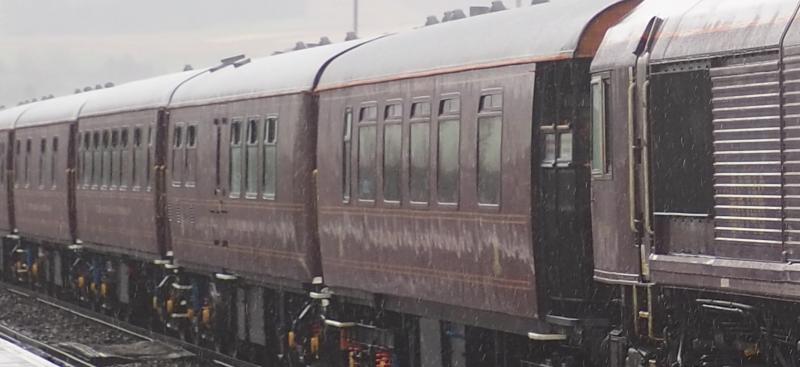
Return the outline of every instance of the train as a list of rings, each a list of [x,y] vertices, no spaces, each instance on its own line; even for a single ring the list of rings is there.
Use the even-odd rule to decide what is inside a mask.
[[[232,56],[216,65],[0,110],[0,229],[4,232],[0,262],[4,278],[264,366],[578,367],[725,366],[797,366],[800,359],[800,42],[797,0],[736,1],[732,0],[552,0],[517,9],[482,12],[389,35],[307,47],[256,59]]]

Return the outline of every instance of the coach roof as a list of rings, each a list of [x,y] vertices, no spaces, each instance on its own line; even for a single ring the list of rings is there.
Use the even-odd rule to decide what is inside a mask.
[[[768,0],[752,1],[730,0],[673,0],[669,1],[646,1],[639,6],[622,22],[608,31],[593,64],[593,70],[597,71],[611,68],[615,65],[632,65],[635,61],[634,50],[651,19],[656,16],[663,20],[651,53],[651,61],[655,63],[712,57],[778,47],[798,4],[798,0]]]
[[[549,2],[527,7],[487,14],[443,23],[393,35],[368,43],[349,52],[336,59],[323,75],[318,89],[327,89],[350,85],[420,76],[499,65],[588,56],[592,56],[594,49],[591,44],[599,43],[602,34],[585,37],[586,31],[601,14],[607,13],[622,17],[638,0],[554,0]]]
[[[8,109],[0,110],[0,130],[6,130],[13,129],[20,116],[24,114],[28,110],[32,104],[23,105],[9,108]]]
[[[15,126],[17,128],[34,126],[62,122],[68,122],[77,121],[83,107],[89,99],[105,92],[107,90],[96,90],[92,91],[44,100],[31,104],[29,109],[19,118]]]
[[[309,91],[313,89],[319,73],[329,61],[350,49],[369,41],[370,40],[357,40],[346,42],[314,47],[256,59],[249,63],[236,67],[227,67],[214,72],[201,75],[186,83],[177,90],[171,104],[175,107],[219,102]]]
[[[100,94],[89,99],[84,107],[80,117],[88,117],[130,111],[153,109],[166,107],[173,92],[183,83],[206,70],[195,70],[170,74],[123,84],[105,90]]]

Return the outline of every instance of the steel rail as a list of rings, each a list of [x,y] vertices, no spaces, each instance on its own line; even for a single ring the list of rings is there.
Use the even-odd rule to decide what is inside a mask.
[[[203,360],[225,367],[261,367],[250,362],[240,360],[213,350],[173,337],[127,323],[104,314],[90,310],[84,308],[60,299],[40,294],[35,291],[2,281],[0,284],[0,288],[23,297],[27,297],[39,303],[62,310],[91,321],[99,323],[144,340],[155,341],[183,348]],[[85,366],[93,366],[91,363]]]

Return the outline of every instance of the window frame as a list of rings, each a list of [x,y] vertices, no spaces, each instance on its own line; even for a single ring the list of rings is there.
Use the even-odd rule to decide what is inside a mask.
[[[430,204],[432,200],[433,186],[434,182],[431,178],[433,177],[433,156],[432,152],[433,122],[433,98],[430,96],[421,96],[412,98],[409,108],[408,137],[407,156],[407,178],[406,187],[408,191],[408,202],[410,208],[425,210],[430,208]],[[412,127],[416,124],[425,124],[427,127],[427,187],[425,193],[426,201],[415,201],[412,192],[412,168],[413,164],[412,159],[413,140]],[[421,104],[427,105],[427,110],[425,113],[415,114],[415,107]]]
[[[377,101],[369,101],[359,104],[358,115],[358,119],[356,123],[358,136],[357,152],[356,153],[356,194],[358,199],[358,203],[363,206],[374,206],[378,199],[378,194],[379,184],[378,179],[379,173],[378,168],[379,164],[378,153],[378,129],[380,113]],[[360,185],[361,181],[361,151],[362,147],[361,134],[361,129],[371,127],[375,129],[375,136],[373,156],[373,171],[374,177],[372,178],[374,185],[374,191],[371,198],[362,198]],[[374,109],[375,115],[372,120],[364,120],[363,114],[365,109]]]
[[[228,129],[228,177],[227,182],[229,191],[227,197],[231,199],[237,199],[242,197],[243,180],[243,166],[242,149],[244,137],[242,135],[243,126],[247,120],[246,117],[240,117],[231,117]],[[233,154],[234,148],[241,150],[238,163],[239,167],[239,178],[238,191],[234,191],[233,183],[234,179],[234,169]],[[234,126],[238,126],[238,143],[235,145],[233,144],[234,136],[233,132]]]
[[[482,89],[478,102],[478,108],[476,122],[476,136],[475,154],[476,159],[475,170],[475,196],[479,209],[497,211],[501,209],[503,202],[503,185],[504,169],[502,157],[505,145],[504,132],[506,123],[504,111],[506,99],[502,88]],[[499,162],[497,182],[498,187],[496,203],[482,203],[480,189],[481,172],[480,167],[480,129],[481,119],[500,117],[500,127]],[[500,95],[501,102],[499,106],[491,105],[485,108],[483,104],[486,97],[494,97]]]
[[[263,137],[260,135],[259,148],[262,159],[260,167],[261,171],[259,177],[259,188],[261,192],[261,198],[265,200],[276,200],[278,195],[279,182],[278,180],[280,171],[279,164],[279,133],[280,119],[278,114],[268,114],[264,116],[262,125]],[[274,150],[273,156],[274,160],[274,168],[273,193],[268,193],[266,189],[267,188],[266,181],[267,147],[272,147]],[[268,142],[269,132],[269,122],[274,120],[274,139]]]
[[[47,159],[49,158],[48,153],[48,147],[49,139],[43,135],[40,139],[38,153],[38,167],[36,188],[43,191],[46,185],[45,181],[48,174],[47,170],[49,165]]]
[[[463,121],[462,122],[463,113],[462,108],[461,93],[456,92],[450,93],[442,93],[438,99],[436,114],[437,118],[436,129],[436,154],[435,191],[436,195],[435,202],[439,207],[447,209],[458,209],[460,205],[461,196],[460,192],[461,188],[461,174],[462,169],[460,160],[461,156],[462,142],[461,136]],[[441,201],[440,184],[440,175],[441,171],[440,164],[440,155],[441,149],[440,138],[442,122],[449,122],[456,121],[458,128],[458,143],[456,148],[457,156],[457,166],[455,175],[456,177],[455,198],[454,202]],[[443,108],[448,100],[458,100],[458,112],[446,111]]]
[[[50,190],[56,190],[58,185],[58,178],[57,174],[58,162],[58,153],[61,148],[60,138],[56,135],[51,138],[49,142],[50,144],[50,155],[51,153],[50,162],[50,175],[49,179],[50,183]]]
[[[261,169],[259,163],[263,164],[260,159],[262,147],[262,141],[263,121],[262,116],[252,115],[245,118],[245,126],[242,144],[243,150],[242,193],[244,198],[250,200],[256,199],[260,196],[262,175],[259,174]],[[254,191],[250,191],[248,182],[251,178],[250,166],[250,150],[254,148],[255,153],[254,155],[255,163],[253,175],[255,176]],[[251,122],[255,129],[255,142],[251,143]]]
[[[185,124],[183,150],[184,148],[183,177],[183,185],[187,188],[195,188],[197,184],[198,144],[199,128],[199,124],[195,122]],[[190,130],[194,131],[193,141],[190,141]],[[194,165],[190,165],[190,153],[192,157]]]
[[[355,114],[353,108],[350,106],[346,106],[344,112],[343,131],[342,135],[341,172],[342,203],[347,204],[351,203],[353,194],[352,189],[353,182],[352,178],[353,174],[353,156],[352,152],[353,144],[353,130]]]
[[[609,138],[608,134],[609,126],[609,100],[608,100],[610,84],[610,76],[607,72],[592,76],[590,87],[590,138],[589,140],[591,145],[590,152],[590,169],[592,178],[597,179],[611,179],[612,175],[612,171],[609,146]],[[594,100],[594,86],[599,84],[601,87],[602,117],[600,130],[602,131],[601,147],[603,168],[599,170],[595,168],[595,133]]]
[[[399,98],[385,100],[384,105],[380,130],[381,153],[379,161],[380,171],[379,169],[381,199],[385,207],[401,207],[404,198],[403,191],[404,184],[403,179],[403,171],[404,133],[405,107],[403,99]],[[397,177],[398,181],[396,185],[398,196],[396,200],[391,200],[386,198],[386,137],[386,131],[387,127],[399,127],[400,134],[399,139],[400,144],[399,151]],[[388,115],[389,109],[393,106],[400,109],[399,115]]]

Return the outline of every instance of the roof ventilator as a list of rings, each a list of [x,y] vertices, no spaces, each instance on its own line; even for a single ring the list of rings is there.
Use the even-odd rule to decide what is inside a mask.
[[[469,11],[471,17],[485,14],[489,13],[491,8],[486,6],[473,6],[471,7],[470,8],[470,13]]]
[[[431,15],[426,18],[425,26],[429,26],[433,25],[438,24],[440,23],[437,17],[433,15]]]
[[[501,1],[493,1],[491,5],[490,12],[495,12],[500,11],[507,10],[507,9],[503,2]]]

